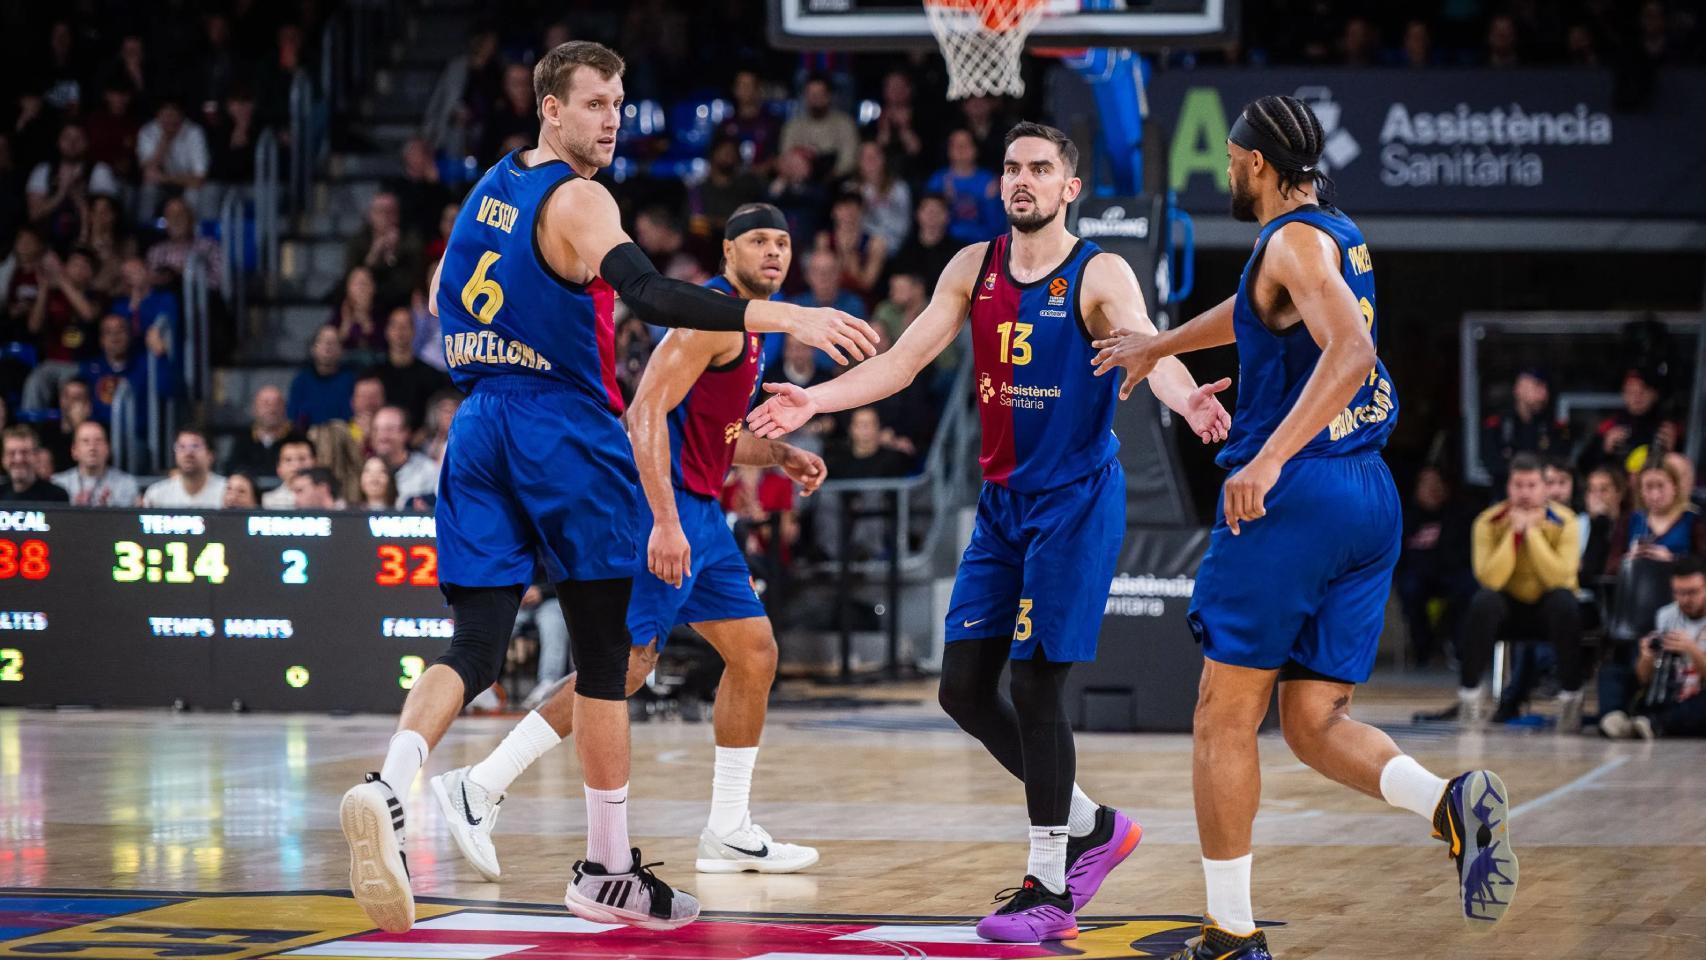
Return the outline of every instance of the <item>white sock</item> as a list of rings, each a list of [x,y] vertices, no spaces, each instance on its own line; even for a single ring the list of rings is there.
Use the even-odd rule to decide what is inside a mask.
[[[1213,924],[1237,936],[1247,936],[1255,931],[1250,893],[1252,854],[1246,854],[1241,857],[1229,860],[1202,859],[1207,891],[1207,916]]]
[[[627,821],[628,784],[611,790],[598,790],[586,785],[585,791],[588,819],[587,840],[588,850],[587,859],[604,867],[611,874],[626,873],[633,868]]]
[[[1075,837],[1088,836],[1094,829],[1099,806],[1075,783],[1073,787],[1068,824],[1070,836]]]
[[[390,740],[387,754],[381,769],[381,778],[400,799],[406,797],[428,754],[428,747],[423,737],[413,730],[399,730]]]
[[[1387,763],[1381,773],[1379,783],[1381,794],[1390,805],[1416,813],[1431,822],[1436,808],[1448,782],[1433,774],[1408,755],[1401,754]]]
[[[469,779],[495,795],[505,793],[514,780],[544,753],[562,741],[545,719],[536,711],[531,711],[520,721],[489,756],[471,768],[468,775]]]
[[[715,749],[713,792],[710,813],[707,826],[716,837],[723,837],[741,828],[748,818],[751,781],[759,747],[726,747],[718,745]]]
[[[1027,873],[1037,879],[1052,893],[1059,894],[1065,891],[1065,861],[1069,832],[1066,825],[1054,826],[1033,826],[1029,829],[1030,845]]]
[[[1487,689],[1485,685],[1479,685],[1475,687],[1459,687],[1459,697],[1460,701],[1469,702],[1480,700],[1487,697]]]

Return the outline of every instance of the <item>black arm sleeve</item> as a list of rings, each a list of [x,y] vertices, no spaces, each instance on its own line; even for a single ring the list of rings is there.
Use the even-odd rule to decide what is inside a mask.
[[[600,265],[598,273],[616,289],[623,300],[644,320],[655,325],[717,331],[744,331],[747,301],[687,282],[666,277],[659,273],[637,244],[629,241],[611,250]]]

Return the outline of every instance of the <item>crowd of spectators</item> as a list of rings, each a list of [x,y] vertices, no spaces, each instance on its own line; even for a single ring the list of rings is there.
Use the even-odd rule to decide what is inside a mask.
[[[1671,64],[1700,64],[1706,56],[1698,7],[1664,0],[1448,0],[1444,2],[1375,4],[1353,0],[1275,0],[1267,3],[1242,5],[1241,42],[1214,52],[1178,55],[1171,59],[1176,66],[1200,63],[1418,68],[1450,66],[1520,67],[1549,66],[1606,67],[1636,73]]]
[[[147,5],[96,3],[73,10],[26,4],[8,8],[0,50],[12,67],[0,87],[0,399],[17,448],[31,431],[40,468],[28,478],[10,470],[9,496],[56,487],[78,505],[118,505],[184,499],[217,506],[226,484],[211,469],[209,442],[179,435],[168,453],[175,466],[168,486],[139,490],[135,479],[111,467],[115,405],[126,391],[142,405],[151,389],[167,404],[181,397],[179,370],[185,355],[183,276],[191,258],[199,258],[212,293],[210,307],[226,323],[221,294],[223,248],[211,230],[228,188],[253,180],[255,146],[261,130],[287,116],[290,79],[304,64],[304,35],[318,32],[321,5],[211,4],[161,17]],[[230,330],[219,330],[214,339],[229,344]]]
[[[1581,691],[1590,672],[1599,670],[1601,729],[1609,736],[1706,735],[1692,709],[1660,717],[1698,691],[1694,660],[1679,638],[1706,651],[1706,633],[1688,632],[1689,614],[1666,613],[1653,634],[1634,644],[1611,634],[1609,621],[1623,591],[1644,595],[1637,579],[1673,581],[1677,602],[1689,607],[1695,569],[1706,560],[1706,520],[1701,517],[1694,462],[1683,451],[1682,397],[1674,396],[1667,364],[1646,358],[1623,374],[1616,409],[1576,432],[1556,413],[1549,373],[1538,367],[1521,368],[1509,384],[1509,400],[1484,419],[1480,436],[1481,465],[1493,484],[1479,499],[1473,490],[1454,490],[1444,470],[1431,464],[1419,470],[1406,503],[1404,537],[1395,585],[1414,660],[1424,665],[1437,657],[1458,662],[1461,690],[1457,715],[1468,720],[1516,721],[1539,688],[1556,687],[1561,727],[1574,730],[1582,719]],[[1494,705],[1487,681],[1497,641],[1512,642],[1511,674]],[[1663,660],[1671,672],[1653,685],[1654,663]],[[1650,623],[1656,608],[1637,611],[1636,618]],[[1584,648],[1601,655],[1584,661]]]

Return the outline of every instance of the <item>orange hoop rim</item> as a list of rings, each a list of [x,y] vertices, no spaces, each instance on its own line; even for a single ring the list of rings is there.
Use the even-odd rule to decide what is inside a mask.
[[[951,10],[961,10],[979,15],[985,28],[991,32],[1004,33],[1019,28],[1025,15],[1038,8],[1046,8],[1048,0],[923,0],[922,6]]]

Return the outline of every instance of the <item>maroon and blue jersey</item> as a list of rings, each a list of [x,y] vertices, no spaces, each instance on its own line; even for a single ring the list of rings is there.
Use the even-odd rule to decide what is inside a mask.
[[[600,277],[582,285],[565,280],[549,267],[536,243],[536,222],[554,191],[578,175],[560,159],[528,167],[519,149],[500,160],[473,187],[457,216],[443,258],[437,304],[449,372],[457,387],[469,393],[481,380],[498,377],[524,377],[564,384],[618,416],[624,405],[615,376],[614,289]]]
[[[1216,462],[1229,470],[1251,461],[1296,403],[1323,352],[1301,322],[1277,333],[1264,323],[1251,304],[1252,284],[1269,240],[1279,229],[1292,222],[1303,222],[1330,235],[1338,246],[1342,276],[1358,304],[1370,336],[1377,342],[1374,272],[1368,246],[1357,225],[1340,211],[1311,204],[1277,217],[1262,227],[1236,293],[1233,319],[1239,363],[1238,397],[1227,441]],[[1377,358],[1348,406],[1292,458],[1360,457],[1378,454],[1395,425],[1398,413],[1398,395],[1383,363]]]
[[[1009,266],[1010,233],[990,241],[969,311],[982,433],[980,461],[986,481],[1024,493],[1048,490],[1089,477],[1114,459],[1119,445],[1112,429],[1119,378],[1094,376],[1091,361],[1095,353],[1079,304],[1086,265],[1101,251],[1095,244],[1081,238],[1058,268],[1027,284],[1014,281]]]
[[[762,374],[764,336],[746,332],[743,352],[725,365],[708,367],[668,416],[672,465],[672,482],[676,488],[712,498],[720,497],[744,422]],[[704,285],[729,295],[736,295],[732,285],[720,274]]]

